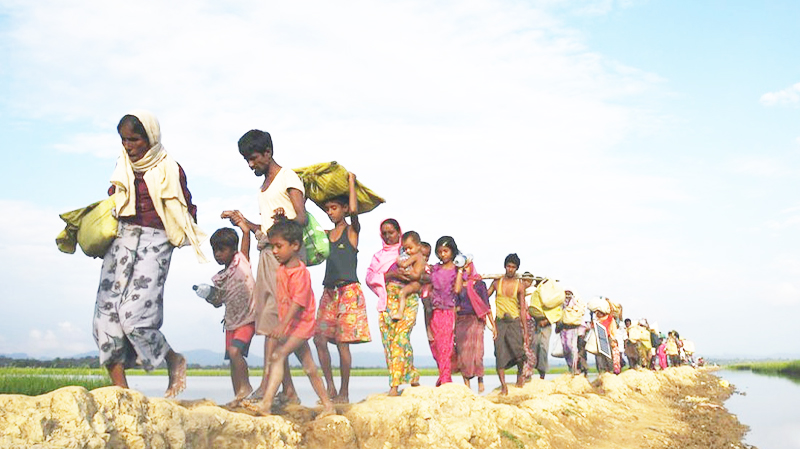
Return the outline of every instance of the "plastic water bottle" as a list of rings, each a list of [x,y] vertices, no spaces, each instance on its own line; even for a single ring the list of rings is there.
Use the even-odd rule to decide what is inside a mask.
[[[199,284],[192,287],[196,294],[210,303],[213,301],[217,293],[217,288],[211,285],[207,284]]]

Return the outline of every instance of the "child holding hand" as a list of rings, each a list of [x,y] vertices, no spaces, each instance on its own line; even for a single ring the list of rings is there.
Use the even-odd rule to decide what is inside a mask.
[[[215,307],[225,306],[224,327],[226,332],[226,345],[225,358],[230,360],[231,378],[235,396],[229,406],[236,406],[253,391],[249,379],[247,362],[245,358],[248,354],[251,341],[255,333],[254,304],[252,300],[254,284],[249,258],[250,242],[249,232],[244,229],[240,250],[237,249],[239,238],[235,230],[231,228],[221,228],[211,236],[210,241],[215,260],[226,267],[211,278],[217,293],[207,300]]]
[[[316,322],[315,317],[316,306],[311,284],[310,273],[300,258],[299,253],[303,245],[303,231],[299,224],[293,221],[279,219],[266,233],[272,246],[272,253],[280,264],[276,274],[276,280],[279,324],[270,336],[278,340],[278,344],[271,357],[268,381],[264,396],[258,407],[258,413],[264,415],[270,414],[273,400],[284,375],[284,363],[290,354],[294,353],[300,361],[309,378],[311,384],[321,401],[323,410],[319,417],[335,414],[335,410],[315,365],[308,341],[314,334]]]

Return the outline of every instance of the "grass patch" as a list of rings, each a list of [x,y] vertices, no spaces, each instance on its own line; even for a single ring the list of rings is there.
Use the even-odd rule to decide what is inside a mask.
[[[759,374],[786,377],[796,381],[800,380],[800,360],[792,361],[769,361],[751,362],[737,363],[727,366],[728,369],[737,370],[749,370]]]
[[[42,368],[5,368],[0,370],[0,394],[19,394],[33,396],[44,394],[66,386],[80,386],[89,390],[110,385],[112,384],[106,375],[100,376],[88,369],[57,369],[53,370]]]

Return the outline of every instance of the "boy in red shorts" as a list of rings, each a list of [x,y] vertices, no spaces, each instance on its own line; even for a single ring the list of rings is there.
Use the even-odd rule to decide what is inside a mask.
[[[327,215],[334,224],[334,229],[327,231],[330,242],[330,254],[326,262],[326,270],[323,282],[324,289],[320,301],[314,339],[320,363],[327,385],[327,392],[334,403],[349,403],[349,382],[352,360],[349,345],[371,341],[368,325],[365,300],[360,284],[356,275],[358,242],[360,229],[354,174],[348,173],[349,194],[328,199],[324,204]],[[333,379],[330,353],[328,349],[329,342],[337,345],[340,361],[341,382],[338,394]],[[345,219],[350,216],[350,225]]]
[[[229,406],[236,406],[253,391],[249,379],[247,362],[245,358],[248,354],[250,344],[255,332],[253,295],[254,281],[249,261],[250,239],[249,232],[244,230],[241,242],[241,250],[236,250],[240,239],[233,228],[221,228],[211,236],[210,241],[215,260],[226,267],[211,278],[217,292],[206,300],[216,307],[225,306],[224,326],[226,331],[226,347],[225,358],[230,360],[231,376],[235,397]]]

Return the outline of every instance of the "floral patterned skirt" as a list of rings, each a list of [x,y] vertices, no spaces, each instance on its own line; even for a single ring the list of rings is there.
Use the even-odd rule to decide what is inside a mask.
[[[152,370],[163,361],[170,347],[160,330],[163,320],[163,293],[174,246],[169,243],[164,230],[125,223],[120,221],[118,235],[104,256],[93,321],[93,334],[100,351],[100,364],[123,364],[127,369],[140,364],[146,370]]]
[[[413,364],[413,350],[410,340],[410,334],[416,321],[419,299],[418,293],[412,294],[407,296],[404,312],[401,320],[395,321],[391,318],[391,313],[399,309],[399,297],[402,286],[391,282],[387,287],[387,310],[381,312],[379,318],[379,325],[387,363],[387,367],[390,373],[390,386],[394,387],[405,383],[412,384],[419,382],[419,374]]]

